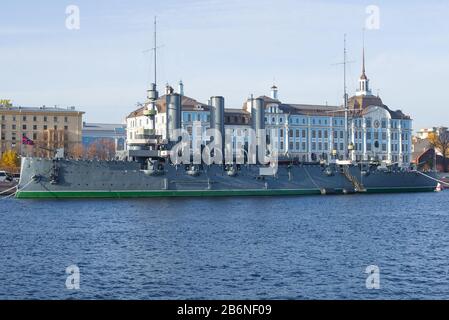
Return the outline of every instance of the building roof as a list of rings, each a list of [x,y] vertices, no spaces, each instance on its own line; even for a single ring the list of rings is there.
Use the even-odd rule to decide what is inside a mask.
[[[126,125],[124,124],[114,124],[96,123],[83,123],[83,130],[98,131],[112,131],[118,129],[122,129],[126,128]]]
[[[58,107],[49,107],[45,106],[39,107],[20,107],[16,106],[10,107],[6,107],[2,106],[1,108],[0,106],[0,111],[24,112],[37,113],[80,113],[84,114],[85,112],[77,110],[73,107],[62,108]]]
[[[225,114],[238,115],[238,114],[243,115],[249,115],[249,112],[245,111],[247,110],[241,109],[229,108],[225,108]]]
[[[209,111],[210,107],[209,105],[199,102],[192,98],[186,96],[182,96],[182,100],[181,102],[183,111]],[[166,95],[162,95],[156,102],[156,106],[159,113],[166,111]],[[143,112],[149,104],[149,102],[140,108],[130,113],[127,118],[131,118],[141,116],[143,116]]]

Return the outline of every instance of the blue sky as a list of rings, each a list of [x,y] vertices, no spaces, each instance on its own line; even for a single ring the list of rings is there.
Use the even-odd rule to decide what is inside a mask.
[[[91,122],[121,122],[139,101],[143,103],[150,78],[150,54],[143,52],[152,46],[153,16],[158,15],[160,40],[159,87],[162,91],[166,82],[175,85],[181,78],[184,82],[186,94],[204,102],[212,95],[225,95],[227,107],[240,108],[249,94],[268,94],[274,78],[280,89],[280,100],[292,103],[339,104],[342,99],[342,68],[333,64],[342,61],[343,34],[347,32],[349,59],[355,62],[349,66],[348,89],[354,93],[360,73],[363,28],[368,15],[365,10],[368,5],[377,5],[380,10],[380,30],[366,30],[367,71],[374,93],[379,92],[384,102],[393,109],[402,109],[415,119],[415,128],[449,124],[449,103],[446,95],[449,90],[449,1],[360,1],[350,0],[328,1],[307,1],[287,0],[273,1],[163,0],[96,1],[74,0],[11,1],[1,0],[0,5],[0,71],[0,98],[10,98],[18,105],[29,106],[51,105],[76,106],[86,112],[85,120]],[[65,10],[67,5],[77,5],[80,9],[81,25],[78,31],[68,30],[65,26],[66,15]]]

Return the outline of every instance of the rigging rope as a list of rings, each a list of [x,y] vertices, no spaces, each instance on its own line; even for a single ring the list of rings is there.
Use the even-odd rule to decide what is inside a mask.
[[[11,189],[17,188],[16,192],[13,193],[4,197],[0,198],[0,200],[5,200],[11,198],[17,194],[17,192],[18,192],[24,189],[34,181],[32,178],[28,183],[26,183],[23,187],[19,188],[19,185],[18,185],[13,188],[7,190],[13,190]],[[7,192],[5,191],[0,194]]]
[[[449,186],[449,183],[443,181],[435,178],[429,175],[425,174],[422,172],[415,170],[411,171],[414,172],[415,172],[420,174],[426,177],[439,183],[444,185]]]

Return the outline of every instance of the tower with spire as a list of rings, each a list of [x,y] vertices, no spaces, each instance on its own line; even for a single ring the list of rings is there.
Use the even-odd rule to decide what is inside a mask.
[[[359,80],[359,87],[357,91],[356,92],[356,96],[368,96],[372,95],[372,93],[369,84],[369,80],[366,74],[365,55],[365,47],[363,47],[363,54],[362,61],[363,59],[362,66],[362,73]]]

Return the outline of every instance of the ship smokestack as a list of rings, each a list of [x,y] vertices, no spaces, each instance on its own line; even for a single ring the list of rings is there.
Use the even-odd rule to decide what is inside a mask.
[[[178,93],[173,93],[166,96],[166,114],[167,140],[175,139],[174,134],[174,129],[181,129],[182,124],[181,121],[181,111],[182,113],[181,104],[181,97]]]
[[[223,162],[225,156],[224,152],[225,136],[224,115],[225,111],[225,101],[224,97],[220,96],[215,96],[210,99],[211,103],[210,118],[210,125],[211,129],[217,129],[221,134],[221,146],[222,156]]]
[[[265,109],[264,100],[261,98],[254,99],[251,95],[251,120],[252,128],[255,132],[256,136],[257,148],[257,158],[259,162],[263,161],[265,159],[259,159],[258,148],[264,145],[265,134],[262,133],[261,130],[265,129]]]

